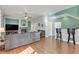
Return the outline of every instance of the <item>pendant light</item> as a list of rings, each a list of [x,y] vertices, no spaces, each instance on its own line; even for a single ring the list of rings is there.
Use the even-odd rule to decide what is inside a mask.
[[[24,19],[28,19],[27,12],[25,12],[25,14]]]

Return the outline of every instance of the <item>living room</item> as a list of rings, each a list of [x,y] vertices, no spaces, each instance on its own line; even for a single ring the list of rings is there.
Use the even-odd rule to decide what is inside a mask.
[[[78,29],[79,22],[77,21],[79,21],[77,15],[78,17],[78,10],[79,6],[69,5],[45,5],[47,6],[43,5],[18,5],[20,6],[16,5],[0,5],[0,21],[1,27],[0,25],[1,29],[0,27],[1,31],[0,29],[1,41],[2,43],[0,44],[1,46],[0,53],[2,54],[6,53],[5,54],[9,53],[7,54],[16,54],[20,53],[31,54],[51,54],[51,53],[53,54],[58,53],[56,54],[60,53],[58,54],[65,53],[79,53],[79,52],[77,52],[79,48],[78,37],[79,34],[78,33],[79,30]],[[75,31],[76,35],[75,33],[75,42],[73,45],[73,40],[71,40],[69,44],[67,43],[68,39],[67,28],[73,28],[77,29]],[[56,37],[57,39],[56,27],[58,28],[62,28],[62,40],[58,38],[56,41]]]

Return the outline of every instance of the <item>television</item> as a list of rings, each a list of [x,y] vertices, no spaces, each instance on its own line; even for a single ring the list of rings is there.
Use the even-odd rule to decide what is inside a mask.
[[[18,30],[18,25],[8,24],[6,24],[6,31],[9,30]]]

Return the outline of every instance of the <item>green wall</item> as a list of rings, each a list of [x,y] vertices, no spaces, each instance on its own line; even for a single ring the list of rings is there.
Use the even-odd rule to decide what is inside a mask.
[[[22,19],[21,22],[21,26],[28,26],[28,20]]]
[[[62,28],[79,28],[79,20],[75,19],[71,17],[66,17],[68,18],[63,18],[62,23],[61,27],[62,25]]]
[[[54,21],[57,22],[61,22],[61,27],[64,28],[79,28],[79,20],[74,18],[75,17],[66,16],[62,16],[64,17],[59,18],[56,20]],[[66,13],[74,16],[79,17],[79,6],[76,6],[74,7],[60,11],[53,14],[52,16],[58,16],[63,14],[67,14]]]
[[[19,23],[19,19],[15,19],[7,18],[6,17],[5,24],[13,24],[18,25]],[[31,26],[31,21],[29,20],[22,19],[21,21],[21,25],[25,24],[25,26]]]
[[[29,19],[27,20],[23,19],[22,18],[21,23],[20,25],[23,26],[27,26],[29,28],[26,30],[30,31],[31,29],[31,20]],[[20,19],[16,19],[6,18],[5,23],[6,24],[12,24],[19,25],[19,20]]]
[[[29,19],[28,24],[28,31],[32,30],[31,29],[31,21]]]
[[[62,17],[57,19],[57,20],[54,21],[57,22],[61,22],[61,27],[64,28],[79,28],[79,20],[73,18],[68,16],[64,17]]]
[[[18,25],[19,24],[19,20],[17,19],[6,18],[5,23],[6,24],[13,24]]]
[[[67,13],[75,16],[79,16],[79,6],[74,6],[76,7],[73,7],[60,11],[53,14],[52,15],[56,16],[61,15]]]

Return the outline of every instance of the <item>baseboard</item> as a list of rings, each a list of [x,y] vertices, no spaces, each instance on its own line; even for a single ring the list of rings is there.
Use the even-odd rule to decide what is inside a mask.
[[[79,42],[75,42],[75,43],[79,45]],[[68,41],[66,40],[62,40],[66,42]],[[73,43],[73,41],[70,41],[70,43]]]
[[[75,43],[79,45],[79,42],[75,42]],[[72,43],[73,43],[73,41],[69,41]]]
[[[56,37],[54,36],[47,36],[46,38],[52,37]],[[75,42],[75,43],[79,45],[79,42]],[[64,39],[63,41],[67,42],[68,41]],[[70,43],[73,43],[73,41],[70,41]]]
[[[45,36],[46,38],[51,37],[56,37],[54,35],[52,36]]]

